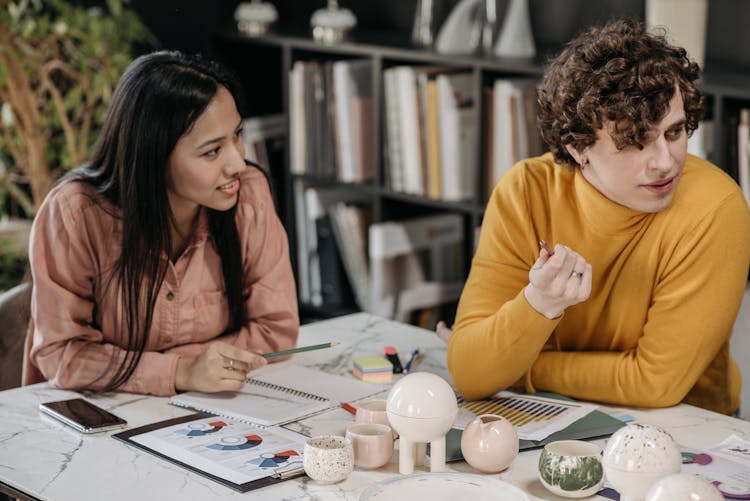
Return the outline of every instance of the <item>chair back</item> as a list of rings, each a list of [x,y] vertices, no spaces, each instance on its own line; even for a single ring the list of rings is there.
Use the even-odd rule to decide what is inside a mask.
[[[21,385],[24,345],[30,318],[30,307],[32,286],[31,282],[24,282],[0,294],[0,390],[16,387]]]

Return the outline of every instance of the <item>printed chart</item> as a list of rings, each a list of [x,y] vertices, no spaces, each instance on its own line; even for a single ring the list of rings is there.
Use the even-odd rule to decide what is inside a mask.
[[[279,427],[260,428],[229,419],[218,419],[211,417],[158,429],[131,437],[131,440],[176,460],[216,476],[237,484],[242,484],[278,473],[301,467],[304,444],[306,437]]]
[[[510,392],[500,392],[492,397],[482,400],[469,402],[458,396],[458,407],[468,410],[477,415],[488,414],[493,414],[503,416],[514,425],[521,439],[532,440],[542,440],[551,434],[564,428],[596,409],[593,405],[583,403],[518,394]]]

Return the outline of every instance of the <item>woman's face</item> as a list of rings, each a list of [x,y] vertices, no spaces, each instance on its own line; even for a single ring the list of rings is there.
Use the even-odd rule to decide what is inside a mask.
[[[232,95],[225,87],[219,86],[217,93],[201,115],[197,119],[190,130],[179,139],[168,160],[166,177],[168,196],[172,210],[178,221],[194,216],[200,206],[222,211],[230,209],[236,203],[240,186],[239,173],[245,169],[244,156],[244,147],[241,136],[241,119]]]
[[[678,88],[669,104],[668,113],[660,123],[655,126],[647,136],[642,150],[635,146],[630,146],[618,151],[611,137],[607,131],[612,124],[605,123],[602,130],[597,131],[597,140],[593,145],[578,153],[569,146],[568,150],[577,161],[585,159],[589,162],[582,170],[583,177],[602,194],[614,202],[638,211],[652,213],[662,211],[670,205],[685,163],[687,152],[687,137],[685,127],[686,117],[681,93]]]

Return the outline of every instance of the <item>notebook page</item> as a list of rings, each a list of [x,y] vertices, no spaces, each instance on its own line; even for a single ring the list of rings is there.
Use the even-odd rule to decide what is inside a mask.
[[[250,374],[250,379],[266,382],[320,396],[331,401],[334,406],[338,406],[340,402],[351,402],[363,399],[387,390],[387,386],[370,383],[358,380],[351,376],[342,376],[331,374],[318,370],[297,365],[290,361],[270,364]]]
[[[278,425],[292,422],[314,413],[328,409],[332,404],[325,398],[314,396],[309,396],[282,388],[277,388],[247,382],[242,389],[236,392],[223,392],[213,393],[189,392],[173,396],[170,400],[171,404],[193,409],[262,426]]]

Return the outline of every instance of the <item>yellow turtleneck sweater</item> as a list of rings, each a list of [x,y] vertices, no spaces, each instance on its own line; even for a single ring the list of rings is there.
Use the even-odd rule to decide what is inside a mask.
[[[448,366],[457,389],[468,399],[482,398],[513,385],[524,384],[527,391],[548,390],[580,399],[638,407],[662,407],[684,402],[728,414],[739,406],[740,372],[729,354],[729,338],[743,295],[750,263],[750,213],[738,185],[718,167],[689,155],[672,203],[666,210],[656,213],[638,212],[608,200],[585,180],[580,172],[555,164],[550,154],[516,164],[497,184],[485,213],[479,245],[459,305],[455,327],[448,346]],[[549,320],[531,307],[523,294],[531,267],[539,256],[539,239],[572,247],[593,266],[593,283],[589,300],[568,308],[561,317]]]

